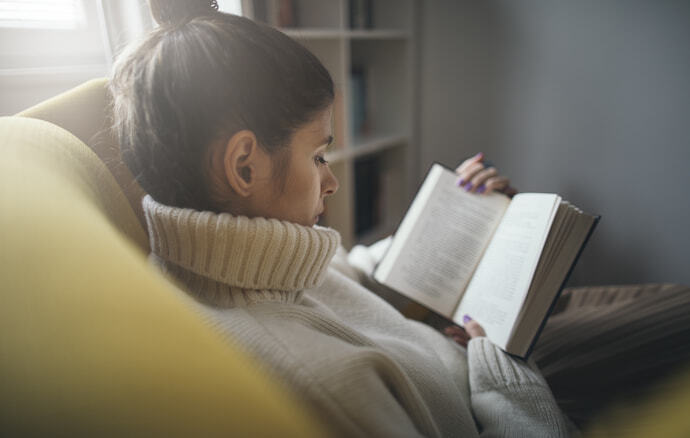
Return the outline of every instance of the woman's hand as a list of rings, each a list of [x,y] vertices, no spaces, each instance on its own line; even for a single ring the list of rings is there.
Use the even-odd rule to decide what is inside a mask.
[[[464,347],[467,347],[467,343],[471,338],[482,337],[486,336],[485,331],[477,321],[473,320],[467,315],[463,316],[464,328],[455,325],[449,326],[444,329],[444,333],[451,338],[457,343]]]
[[[517,193],[517,190],[510,186],[510,180],[504,176],[499,175],[497,169],[490,165],[484,164],[484,153],[479,153],[474,156],[466,160],[456,168],[456,172],[459,176],[457,185],[467,191],[481,194],[496,191],[501,192],[512,197]]]

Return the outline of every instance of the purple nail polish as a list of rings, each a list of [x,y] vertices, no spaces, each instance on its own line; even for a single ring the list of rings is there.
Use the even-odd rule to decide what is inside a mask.
[[[462,178],[461,178],[457,181],[456,186],[461,187],[465,185],[465,180]]]
[[[464,186],[465,191],[470,191],[472,188],[472,184],[473,183],[469,182]]]
[[[486,188],[487,187],[483,184],[478,187],[477,192],[480,193],[480,194],[485,192]]]
[[[463,316],[463,323],[465,323],[465,324],[472,320],[472,318],[468,315],[467,314]]]

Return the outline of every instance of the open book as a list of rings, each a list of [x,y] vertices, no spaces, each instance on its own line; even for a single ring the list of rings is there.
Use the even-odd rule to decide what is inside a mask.
[[[457,174],[434,163],[399,227],[388,250],[374,271],[375,280],[462,326],[463,316],[468,315],[482,325],[491,341],[508,353],[523,357],[528,355],[568,276],[599,218],[585,213],[554,194],[529,193],[519,194],[511,199],[502,194],[479,195],[466,192],[456,186]]]

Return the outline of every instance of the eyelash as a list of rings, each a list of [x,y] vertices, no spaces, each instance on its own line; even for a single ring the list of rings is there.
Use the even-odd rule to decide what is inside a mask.
[[[328,165],[329,162],[321,155],[318,155],[314,158],[317,165]]]

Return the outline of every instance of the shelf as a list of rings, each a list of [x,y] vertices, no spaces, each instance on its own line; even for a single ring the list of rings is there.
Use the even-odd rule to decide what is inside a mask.
[[[390,29],[378,29],[372,30],[368,29],[358,30],[343,30],[328,28],[280,28],[279,30],[289,36],[298,40],[315,39],[338,39],[340,38],[356,40],[404,40],[409,38],[409,33],[404,31]]]
[[[347,148],[337,149],[327,153],[326,159],[331,162],[335,163],[344,160],[351,159],[379,152],[390,148],[402,146],[410,139],[404,135],[392,135],[390,136],[366,137],[359,139],[355,139],[355,146],[345,147]]]
[[[381,151],[393,147],[402,145],[408,141],[408,137],[404,135],[391,135],[387,136],[378,136],[355,138],[355,146],[351,147],[352,153],[351,157],[353,158]]]
[[[345,32],[345,36],[351,39],[374,40],[387,40],[398,39],[403,40],[409,38],[409,33],[404,31],[396,30],[391,30],[384,29],[380,30],[349,30]]]
[[[281,28],[279,30],[292,38],[300,40],[312,39],[338,39],[344,37],[344,32],[338,29],[320,28]]]
[[[331,74],[335,87],[333,134],[336,138],[336,146],[325,154],[331,170],[340,183],[340,190],[326,200],[326,210],[321,223],[341,232],[343,246],[350,249],[354,243],[370,244],[394,232],[409,203],[414,151],[416,147],[413,116],[415,108],[414,77],[417,0],[371,0],[368,20],[351,20],[351,0],[299,0],[299,8],[294,9],[296,26],[278,29],[300,43],[319,59]],[[353,23],[371,23],[371,27],[361,28],[349,26]],[[267,0],[279,5],[281,0]]]

